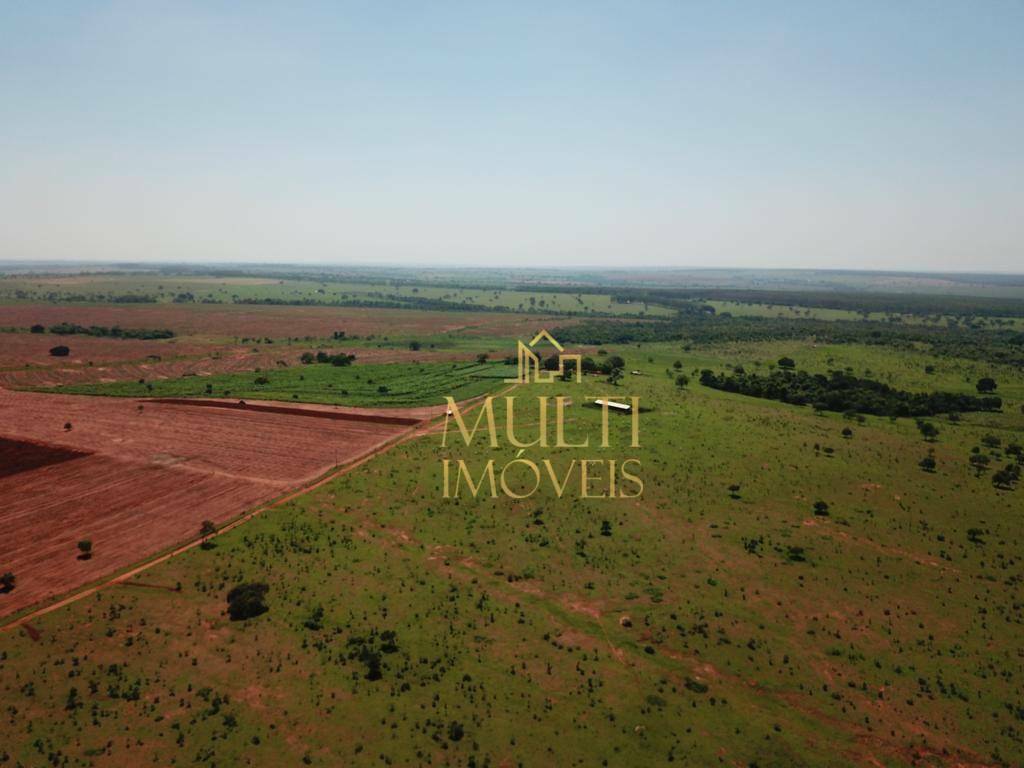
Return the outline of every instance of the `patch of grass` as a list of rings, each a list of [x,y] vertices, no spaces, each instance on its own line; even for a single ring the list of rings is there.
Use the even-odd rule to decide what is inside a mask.
[[[236,373],[138,382],[90,383],[57,388],[62,393],[131,397],[225,397],[257,400],[262,399],[372,407],[407,407],[444,404],[446,395],[462,400],[489,392],[501,386],[503,378],[515,376],[515,368],[500,363],[490,364],[443,363],[357,364],[347,366],[320,364],[300,365],[251,373]]]
[[[109,755],[89,754],[96,764],[185,762],[343,765],[414,765],[440,753],[449,764],[620,765],[815,765],[911,764],[916,754],[948,754],[949,761],[1015,765],[1024,761],[1020,730],[1020,560],[1024,553],[1019,491],[999,491],[966,460],[989,430],[1020,430],[1019,400],[1001,414],[974,415],[946,425],[935,444],[924,444],[912,420],[867,417],[844,439],[849,419],[804,408],[674,383],[679,370],[764,365],[786,354],[809,371],[847,364],[907,387],[920,375],[963,384],[971,363],[944,359],[937,374],[917,374],[919,359],[868,347],[819,348],[809,342],[684,350],[681,344],[608,347],[631,370],[617,388],[598,377],[517,388],[517,438],[529,441],[537,419],[535,395],[569,395],[567,439],[590,447],[525,451],[564,469],[572,459],[633,456],[641,461],[645,490],[641,499],[585,499],[544,489],[526,500],[442,498],[441,459],[506,463],[520,453],[512,447],[442,445],[439,433],[403,443],[352,472],[219,537],[215,550],[194,549],[146,572],[143,582],[184,585],[181,592],[110,589],[38,619],[42,644],[13,633],[0,635],[0,685],[9,707],[0,725],[0,743],[22,764],[39,764],[43,753],[81,759],[86,750],[109,744]],[[601,395],[642,398],[640,448],[629,448],[630,418],[610,421],[611,450],[595,447],[602,412],[580,405]],[[235,623],[225,613],[226,592],[249,580],[267,584],[267,613]],[[367,399],[384,380],[426,383],[421,367],[395,366],[360,384]],[[315,373],[331,383],[375,367],[358,365]],[[468,380],[483,385],[499,366],[464,366]],[[1020,392],[1021,374],[998,374],[1001,391]],[[936,456],[936,473],[921,472],[917,463],[927,450]],[[272,388],[279,374],[310,376],[309,366],[267,373]],[[504,400],[497,401],[496,423],[503,432]],[[817,500],[829,504],[827,518],[813,513]]]

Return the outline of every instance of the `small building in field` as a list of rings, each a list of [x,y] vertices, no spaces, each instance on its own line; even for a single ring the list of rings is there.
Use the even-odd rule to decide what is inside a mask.
[[[628,413],[632,412],[632,405],[609,400],[607,401],[600,399],[596,399],[595,404],[599,406],[604,407],[607,403],[607,407],[611,410],[615,410],[621,412]]]

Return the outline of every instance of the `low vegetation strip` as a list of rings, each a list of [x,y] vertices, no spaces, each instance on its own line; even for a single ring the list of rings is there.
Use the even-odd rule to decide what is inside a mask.
[[[58,324],[52,325],[48,329],[51,334],[62,335],[84,335],[102,337],[151,340],[173,338],[176,334],[170,329],[124,329],[117,326],[110,327],[102,326],[85,326],[73,323],[62,322]],[[31,333],[43,333],[44,325],[38,324],[31,327]]]
[[[496,363],[400,363],[402,364],[302,365],[260,371],[206,376],[185,376],[173,379],[139,379],[133,382],[85,383],[51,390],[65,393],[133,397],[180,398],[218,398],[289,401],[378,408],[413,407],[444,404],[446,395],[461,401],[485,394],[501,386],[502,378],[515,375],[515,368]]]
[[[347,411],[330,411],[265,404],[254,404],[243,401],[224,401],[181,398],[155,398],[149,402],[167,404],[219,408],[264,412],[346,421],[355,421],[379,424],[387,424],[413,426],[421,423],[422,419],[407,417],[368,413],[359,413]]]
[[[818,410],[901,417],[931,416],[942,413],[955,413],[977,411],[999,411],[1002,407],[1002,398],[994,396],[977,396],[941,392],[915,393],[895,389],[883,383],[850,375],[841,371],[833,371],[828,375],[782,370],[763,375],[740,371],[733,374],[716,374],[708,369],[701,371],[700,384],[711,388],[759,398],[776,400],[795,405],[811,405]]]

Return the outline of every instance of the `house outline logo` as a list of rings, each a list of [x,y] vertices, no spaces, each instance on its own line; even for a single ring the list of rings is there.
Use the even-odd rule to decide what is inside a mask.
[[[582,381],[582,356],[577,354],[564,354],[564,347],[546,330],[542,329],[528,344],[524,344],[521,340],[517,340],[517,376],[513,379],[505,379],[505,383],[553,383],[557,377],[564,378],[568,361],[574,361],[575,379],[577,384]],[[542,340],[546,340],[558,352],[558,369],[550,371],[544,370],[540,355],[534,350]]]

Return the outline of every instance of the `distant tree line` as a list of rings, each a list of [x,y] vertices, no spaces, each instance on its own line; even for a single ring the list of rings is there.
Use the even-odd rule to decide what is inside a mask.
[[[287,298],[275,297],[240,297],[233,299],[233,303],[247,305],[298,306],[316,306],[403,309],[414,309],[440,311],[459,311],[501,313],[521,313],[528,311],[561,316],[598,316],[602,314],[592,310],[567,310],[544,306],[515,307],[502,305],[489,305],[466,301],[461,302],[441,299],[393,294],[380,294],[381,298],[375,299],[341,299],[329,300],[304,297]],[[639,316],[644,314],[644,310],[638,310],[635,315]]]
[[[131,339],[144,339],[148,340],[173,338],[176,334],[168,329],[123,329],[117,326],[110,327],[98,326],[84,326],[66,322],[50,326],[48,330],[51,334],[64,335],[85,335],[97,337],[105,337]],[[31,329],[31,333],[43,333],[43,325],[34,325]]]
[[[101,302],[123,304],[139,304],[158,303],[159,297],[147,294],[123,294],[117,295],[113,294],[97,293],[84,294],[80,293],[42,292],[30,292],[18,290],[14,292],[15,298],[37,300],[55,303],[82,303]]]
[[[325,364],[330,364],[338,367],[351,365],[356,359],[356,355],[343,353],[331,354],[323,351],[319,351],[315,353],[309,352],[304,352],[300,357],[300,362],[307,365],[316,363]]]
[[[769,290],[761,289],[709,288],[627,288],[614,290],[613,300],[632,302],[643,301],[669,306],[685,305],[694,302],[714,300],[745,303],[832,309],[859,312],[878,312],[921,315],[944,315],[988,317],[1024,317],[1024,300],[1013,298],[894,293],[872,293],[861,291]]]
[[[583,374],[595,374],[612,375],[614,371],[622,371],[626,365],[622,356],[612,355],[600,361],[596,361],[590,357],[582,357],[580,361],[580,367]],[[545,371],[552,372],[558,371],[560,364],[560,355],[553,354],[541,360],[541,366]],[[564,361],[563,378],[567,380],[575,376],[576,366],[576,360],[568,359]],[[507,365],[516,366],[519,362],[514,354],[505,358],[503,362]],[[480,360],[478,357],[478,362],[486,362],[486,354]]]
[[[955,357],[1009,365],[1024,365],[1024,332],[1007,329],[982,331],[961,328],[902,325],[870,321],[831,321],[808,319],[716,316],[697,311],[671,319],[653,319],[645,321],[596,318],[570,326],[562,326],[552,330],[553,335],[564,343],[593,345],[667,341],[677,341],[685,344],[706,345],[734,341],[779,341],[811,338],[822,344],[865,344],[919,351],[924,344],[932,354],[942,357]]]
[[[815,409],[844,413],[849,412],[882,416],[909,417],[933,416],[938,414],[978,411],[999,411],[1002,406],[1002,398],[991,396],[980,397],[964,394],[935,392],[929,393],[913,393],[895,389],[883,383],[853,376],[841,371],[833,371],[828,375],[780,370],[764,375],[742,372],[731,374],[717,374],[705,368],[701,373],[700,383],[710,388],[797,405],[812,405]]]

